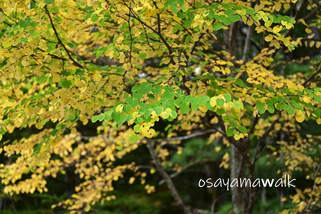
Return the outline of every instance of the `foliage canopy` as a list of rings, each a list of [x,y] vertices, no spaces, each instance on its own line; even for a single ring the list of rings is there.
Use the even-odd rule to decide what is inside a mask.
[[[156,167],[149,172],[158,171],[164,178],[176,202],[186,213],[190,212],[177,192],[164,167],[172,151],[163,146],[172,143],[178,148],[173,153],[184,153],[183,140],[207,134],[209,143],[218,144],[213,153],[225,149],[220,167],[230,168],[232,177],[248,177],[254,180],[257,176],[255,167],[262,154],[284,160],[284,164],[277,173],[282,175],[300,171],[315,183],[305,189],[297,188],[297,193],[288,198],[297,204],[290,211],[312,210],[319,206],[321,175],[320,170],[320,133],[302,133],[302,126],[309,124],[321,125],[320,50],[321,43],[319,33],[311,30],[320,28],[320,3],[311,0],[257,1],[237,1],[147,0],[77,1],[55,0],[36,1],[0,0],[0,124],[1,152],[11,158],[9,163],[0,165],[0,179],[5,186],[4,193],[11,194],[46,192],[47,177],[55,177],[67,168],[74,167],[81,181],[70,198],[55,204],[53,208],[59,206],[74,212],[90,211],[93,204],[113,199],[113,183],[124,176],[125,171],[130,170],[134,172],[128,183],[133,183],[138,177],[144,185],[146,175],[135,162],[115,164],[127,154],[146,144]],[[234,213],[251,213],[254,205],[255,189],[250,189],[246,194],[249,200],[246,210],[242,210],[238,198],[243,194],[233,189]],[[285,70],[293,64],[305,64],[306,72]],[[25,137],[16,133],[27,128],[38,129]],[[86,127],[97,127],[97,134],[86,134]],[[156,188],[147,183],[145,188],[149,194]],[[318,50],[301,55],[296,50]],[[288,140],[276,137],[281,134],[288,136]],[[269,145],[266,139],[276,139]],[[180,171],[182,166],[174,169]]]

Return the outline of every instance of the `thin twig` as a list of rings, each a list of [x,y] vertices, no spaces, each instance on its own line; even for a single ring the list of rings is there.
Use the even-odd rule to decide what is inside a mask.
[[[44,6],[44,7],[48,16],[50,20],[51,25],[54,31],[54,32],[59,44],[62,45],[62,46],[68,55],[69,59],[73,61],[73,64],[82,69],[85,69],[80,63],[74,60],[70,54],[69,50],[66,47],[61,40],[55,27],[53,23],[53,21],[49,11],[46,4],[45,6]]]
[[[218,131],[214,129],[209,129],[207,130],[195,132],[189,135],[182,136],[169,138],[156,138],[152,140],[159,141],[180,141],[190,139],[195,137],[200,136],[211,133],[215,133]]]
[[[258,159],[260,155],[260,149],[261,145],[263,142],[263,141],[267,136],[273,129],[276,124],[279,120],[281,115],[281,111],[279,111],[277,119],[275,119],[272,123],[268,128],[269,129],[266,129],[264,133],[259,139],[257,143],[255,152],[252,163],[250,164],[254,165],[255,165],[255,164]]]
[[[317,70],[315,70],[311,76],[302,84],[304,87],[308,85],[308,84],[315,76],[321,72],[321,62]]]
[[[172,180],[165,170],[164,169],[160,161],[152,144],[151,140],[148,139],[147,142],[147,147],[153,160],[157,170],[165,180],[168,187],[172,195],[179,207],[183,210],[185,214],[192,214],[190,210],[185,205],[183,201],[179,195]]]
[[[170,175],[170,178],[173,178],[177,176],[187,169],[191,167],[200,163],[209,162],[214,162],[217,160],[215,159],[210,159],[206,158],[208,159],[203,159],[192,162],[183,167],[182,168],[181,170],[174,173]],[[165,181],[165,179],[161,179],[163,180],[159,181],[158,185],[160,185],[164,183]]]

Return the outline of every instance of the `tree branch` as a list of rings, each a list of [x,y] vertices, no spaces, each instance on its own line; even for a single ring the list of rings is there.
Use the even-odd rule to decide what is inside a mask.
[[[279,117],[272,122],[272,123],[264,133],[259,139],[257,143],[255,152],[252,163],[250,163],[254,166],[258,158],[259,157],[261,144],[263,143],[263,141],[267,136],[273,129],[275,125],[279,120],[281,115],[281,111],[279,111],[278,116]]]
[[[302,18],[305,20],[307,20],[314,16],[317,11],[321,8],[321,4],[320,1],[317,7],[318,8],[315,8],[312,12],[308,14],[304,17]]]
[[[153,146],[151,141],[148,138],[147,143],[147,147],[153,160],[158,172],[159,172],[166,182],[169,189],[172,195],[179,207],[183,210],[185,214],[192,214],[190,210],[186,207],[183,201],[179,195],[175,187],[175,186],[170,177],[166,172],[162,166],[160,161],[157,156],[156,152]]]
[[[245,43],[243,51],[243,55],[242,60],[244,65],[246,61],[247,61],[249,49],[250,49],[251,36],[252,32],[252,26],[248,26],[248,31],[246,37]]]
[[[73,64],[82,69],[85,69],[80,63],[74,60],[70,54],[69,50],[66,47],[61,40],[55,27],[53,23],[53,21],[49,11],[46,4],[45,6],[44,6],[44,7],[48,16],[50,20],[51,25],[54,31],[55,35],[58,40],[58,42],[64,49],[68,55],[69,59],[73,61]]]
[[[203,159],[192,162],[183,167],[181,170],[174,173],[170,175],[170,178],[173,178],[177,176],[183,172],[185,170],[191,167],[200,163],[207,162],[214,162],[217,160],[215,159],[210,159],[206,158],[208,159]],[[159,182],[158,184],[160,185],[164,183],[165,181],[165,179],[164,179],[160,181]]]
[[[302,84],[305,88],[309,83],[315,76],[321,72],[321,62],[317,70],[315,70],[311,76]]]
[[[159,141],[180,141],[189,139],[199,136],[205,135],[206,134],[215,133],[218,131],[214,129],[209,129],[207,130],[195,132],[189,135],[176,137],[168,138],[156,138],[152,140]]]

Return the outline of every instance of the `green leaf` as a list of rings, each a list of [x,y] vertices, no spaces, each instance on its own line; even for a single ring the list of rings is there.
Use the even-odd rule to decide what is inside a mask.
[[[114,111],[112,114],[112,119],[116,122],[118,122],[120,118],[121,114],[122,113],[118,112]]]
[[[152,89],[152,92],[157,95],[158,94],[161,92],[162,88],[162,86],[158,85],[156,85],[155,88]]]
[[[229,138],[230,137],[233,136],[234,132],[234,130],[232,129],[227,129],[226,134]]]
[[[219,23],[215,22],[212,26],[215,31],[217,31],[221,29],[223,28],[221,27],[225,26],[221,23]]]
[[[218,115],[222,115],[226,112],[224,108],[218,108],[216,111],[216,112]]]
[[[285,109],[289,115],[293,115],[295,113],[295,109],[290,105],[285,105]]]
[[[92,123],[94,123],[98,120],[98,116],[93,116],[92,119]]]
[[[130,104],[125,104],[123,108],[123,111],[126,113],[130,112],[133,108]]]
[[[190,108],[189,107],[189,103],[185,102],[184,102],[180,105],[180,109],[182,114],[187,114],[185,113],[189,112]]]
[[[243,109],[244,107],[243,103],[240,101],[237,101],[233,102],[233,103],[236,109]]]
[[[99,18],[97,14],[95,14],[97,13],[93,14],[91,18],[92,22],[94,22],[98,21]]]
[[[137,124],[139,124],[145,121],[140,117],[137,117],[135,120],[136,125]]]
[[[54,2],[54,0],[45,0],[45,3],[50,4]]]
[[[231,23],[231,21],[229,17],[222,17],[222,20],[221,20],[225,26],[229,26]]]
[[[195,5],[196,8],[198,8],[202,7],[202,3],[200,2],[196,2]]]
[[[102,106],[105,106],[105,102],[104,101],[102,98],[99,98],[98,101]]]
[[[45,76],[38,76],[37,78],[37,82],[40,84],[44,83],[47,79],[47,77]]]
[[[135,125],[134,128],[135,133],[136,132],[140,132],[141,131],[141,127],[139,125]]]
[[[147,53],[139,53],[138,57],[143,60],[145,59],[147,55],[145,54]]]
[[[142,92],[147,93],[151,91],[152,89],[152,85],[148,82],[143,82],[140,86],[140,87],[142,91]]]
[[[139,139],[140,138],[139,135],[135,134],[131,134],[133,135],[130,135],[129,140],[129,142],[134,143],[136,143]]]
[[[65,79],[61,79],[60,85],[64,88],[69,88],[71,85],[72,84],[69,80]]]
[[[156,107],[155,110],[156,114],[159,115],[164,111],[164,107]]]
[[[257,107],[260,114],[264,114],[265,112],[265,104],[260,102],[261,101],[257,101],[256,104]]]
[[[174,90],[172,88],[166,87],[165,86],[165,90],[163,94],[162,98],[165,98],[170,100],[174,98],[175,94]]]
[[[133,97],[138,100],[142,98],[144,94],[142,93],[133,93]]]
[[[275,106],[277,110],[282,110],[284,105],[283,103],[277,103],[276,106]]]
[[[239,131],[241,131],[243,133],[247,133],[247,129],[243,126],[239,125],[241,126],[238,126]]]
[[[153,111],[155,110],[153,109],[147,109],[149,110],[145,111],[144,115],[143,115],[145,119],[148,119]]]
[[[138,85],[134,85],[131,90],[133,92],[135,92],[139,90],[140,88],[140,86]]]
[[[238,15],[231,15],[233,16],[229,16],[230,20],[233,22],[238,22],[239,21],[241,17]]]
[[[224,101],[223,99],[219,98],[215,100],[217,101],[216,102],[217,106],[222,107],[223,107],[225,102]]]
[[[120,119],[118,122],[118,127],[119,127],[126,121],[127,121],[129,115],[125,114],[126,115],[122,115],[121,114]]]
[[[231,100],[231,95],[229,94],[225,94],[223,95],[226,101],[226,102],[230,102]]]
[[[110,110],[104,113],[105,117],[105,121],[106,119],[107,121],[111,119],[113,111],[114,110]]]
[[[171,114],[174,119],[177,117],[177,112],[176,111],[172,111]]]
[[[199,104],[198,103],[194,101],[195,102],[191,102],[191,107],[194,111],[198,110]]]
[[[99,116],[97,117],[100,122],[104,120],[105,116],[104,114],[99,114],[101,115],[97,115]]]

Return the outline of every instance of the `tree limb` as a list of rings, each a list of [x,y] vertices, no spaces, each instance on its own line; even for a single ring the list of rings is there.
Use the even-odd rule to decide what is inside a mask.
[[[66,47],[61,40],[55,27],[53,23],[53,21],[49,11],[46,4],[45,6],[44,6],[44,7],[48,16],[50,20],[51,25],[54,31],[55,35],[58,40],[58,42],[64,49],[68,55],[69,59],[73,61],[73,64],[82,69],[85,69],[80,63],[74,60],[70,54],[69,50]]]
[[[177,191],[173,182],[170,177],[164,169],[160,161],[152,144],[151,140],[147,140],[147,147],[153,160],[158,172],[159,172],[166,182],[167,185],[174,199],[178,205],[184,212],[186,214],[192,214],[191,212],[184,203]]]
[[[173,178],[177,176],[183,172],[185,170],[191,167],[200,163],[207,162],[214,162],[217,160],[215,159],[210,159],[206,158],[208,159],[203,159],[192,162],[183,167],[182,168],[181,170],[174,173],[170,175],[170,178]],[[164,179],[160,181],[159,182],[158,184],[160,185],[164,183],[165,181],[165,179]]]

